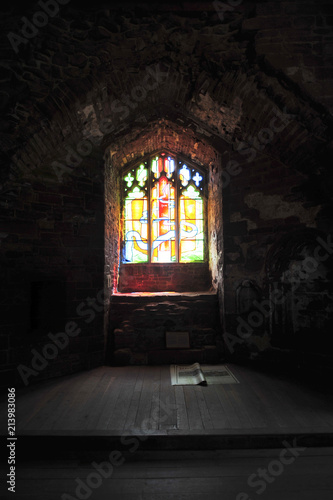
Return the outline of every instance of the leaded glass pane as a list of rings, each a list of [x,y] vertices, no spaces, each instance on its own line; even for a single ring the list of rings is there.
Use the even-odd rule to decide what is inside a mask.
[[[203,248],[204,235],[203,228],[203,202],[200,193],[193,186],[189,186],[187,190],[183,192],[180,198],[180,212],[179,216],[180,224],[180,243],[179,260],[183,262],[202,261],[204,257]]]
[[[148,262],[148,201],[146,195],[135,188],[128,195],[125,201],[125,231],[123,259],[124,262]],[[141,197],[135,198],[135,196],[141,196]]]
[[[153,158],[150,163],[145,161],[125,174],[123,178],[125,198],[124,203],[124,219],[123,262],[155,262],[159,263],[170,262],[191,262],[204,260],[204,233],[203,194],[204,178],[203,174],[181,162],[177,162],[172,156],[168,156],[163,153]]]

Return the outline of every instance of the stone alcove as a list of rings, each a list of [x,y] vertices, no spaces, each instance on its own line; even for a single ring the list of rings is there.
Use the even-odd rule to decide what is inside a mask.
[[[126,364],[137,363],[165,362],[168,358],[165,351],[165,330],[190,329],[191,345],[196,350],[188,354],[195,360],[203,356],[205,343],[209,341],[215,345],[217,332],[219,336],[219,308],[216,300],[218,295],[221,301],[222,279],[222,179],[220,173],[220,158],[215,149],[189,129],[185,129],[171,120],[162,120],[147,126],[134,137],[128,135],[108,146],[105,156],[105,282],[110,285],[111,302],[110,309],[106,316],[106,334],[108,338],[108,357],[115,349],[118,353],[116,361]],[[199,166],[207,175],[207,189],[205,202],[206,216],[206,249],[207,257],[204,263],[146,264],[120,265],[120,247],[121,185],[122,173],[130,166],[161,149],[188,159],[188,163]],[[139,299],[131,298],[120,298],[122,292],[144,292],[156,292],[157,296]],[[205,292],[209,291],[214,297],[182,298],[182,293]],[[124,285],[124,272],[130,288],[119,287],[119,272]],[[176,296],[165,298],[159,296],[158,292],[176,292]],[[131,349],[131,353],[118,351],[124,348]],[[205,318],[206,324],[205,328],[202,323]],[[147,272],[150,276],[142,276]]]
[[[221,250],[217,248],[222,242],[222,180],[218,173],[220,160],[216,151],[189,131],[183,130],[176,124],[166,120],[146,128],[136,139],[131,141],[126,137],[108,148],[105,157],[105,267],[106,281],[112,284],[113,291],[201,291],[216,288],[213,284],[221,280],[221,262],[218,255]],[[169,266],[158,264],[128,266],[128,274],[137,276],[137,290],[134,284],[126,290],[126,286],[118,290],[120,263],[120,239],[119,228],[121,208],[121,202],[120,181],[122,173],[130,165],[140,160],[148,154],[152,154],[164,147],[172,154],[180,154],[194,165],[197,165],[206,172],[207,180],[207,192],[205,198],[206,224],[206,257],[204,263],[192,264],[185,264],[177,263],[174,267],[179,270],[172,273]],[[140,279],[140,275],[152,271],[153,282],[162,277],[160,284],[150,286],[149,281]],[[163,274],[171,274],[171,279],[163,284]],[[194,279],[187,279],[185,274],[190,271]],[[198,283],[194,278],[198,272]]]

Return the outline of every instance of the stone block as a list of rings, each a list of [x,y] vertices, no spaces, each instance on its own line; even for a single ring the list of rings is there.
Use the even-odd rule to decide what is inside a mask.
[[[221,356],[217,346],[213,345],[208,345],[204,346],[204,363],[212,364],[216,364],[220,362],[220,360]]]
[[[131,349],[127,348],[123,348],[125,349],[118,349],[114,352],[112,360],[112,364],[118,366],[124,366],[132,364],[132,353]]]

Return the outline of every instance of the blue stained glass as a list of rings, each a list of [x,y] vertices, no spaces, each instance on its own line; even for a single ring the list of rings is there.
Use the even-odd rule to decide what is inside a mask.
[[[202,179],[202,175],[201,177],[197,171],[195,175],[193,178],[194,181],[197,187],[199,187],[200,182]]]
[[[124,249],[123,262],[134,262],[132,263],[141,262],[148,262],[148,242],[142,239],[138,236],[130,235],[126,234],[132,238],[124,241]]]

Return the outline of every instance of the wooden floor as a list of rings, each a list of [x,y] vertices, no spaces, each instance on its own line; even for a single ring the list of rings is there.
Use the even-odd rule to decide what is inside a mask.
[[[123,456],[120,465],[114,467],[113,472],[104,461],[105,478],[97,470],[102,461],[98,455],[86,460],[65,460],[48,462],[43,460],[21,464],[17,467],[16,486],[15,494],[7,492],[3,481],[1,498],[21,500],[71,500],[81,498],[96,500],[251,500],[258,498],[265,500],[333,500],[333,448],[311,448],[302,451],[294,460],[290,453],[285,455],[289,464],[281,465],[280,449],[264,450],[227,450],[192,452],[137,452],[131,457]],[[259,470],[267,472],[268,481],[258,478]],[[4,478],[6,470],[2,471]]]
[[[16,466],[16,491],[14,495],[6,490],[5,481],[0,487],[0,498],[23,500],[70,500],[84,498],[94,500],[253,500],[259,496],[263,500],[333,500],[333,449],[323,441],[322,448],[291,443],[289,447],[282,435],[295,432],[333,434],[333,396],[306,387],[298,383],[252,369],[228,364],[240,384],[202,386],[170,386],[169,366],[103,367],[17,390],[17,452],[25,450]],[[246,435],[262,433],[265,439],[273,433],[279,436],[277,447],[264,446],[260,449],[229,449],[205,447],[208,440],[219,442],[219,436]],[[198,436],[204,441],[204,447],[185,448],[159,447],[163,441],[190,439],[194,444],[199,443]],[[2,401],[0,412],[2,436],[6,439],[6,402]],[[111,454],[116,451],[118,463],[110,467]],[[8,465],[0,468],[1,477],[7,477]],[[157,447],[145,448],[145,444],[157,439]],[[102,436],[104,446],[96,445],[96,436]],[[126,445],[120,447],[120,436],[126,436]],[[104,475],[99,466],[103,461]],[[258,477],[264,472],[266,480]],[[60,455],[54,452],[57,448],[61,450]],[[80,446],[76,447],[76,435]]]
[[[286,433],[295,431],[333,433],[333,396],[315,391],[293,382],[244,367],[228,364],[240,383],[236,384],[203,386],[171,386],[169,366],[100,367],[93,370],[45,382],[17,391],[17,404],[16,411],[17,435],[33,432],[51,435],[60,431],[78,431],[95,434],[100,432],[109,435],[126,433],[147,434],[210,434],[240,432]],[[6,402],[2,401],[0,410],[1,434],[6,433]]]

